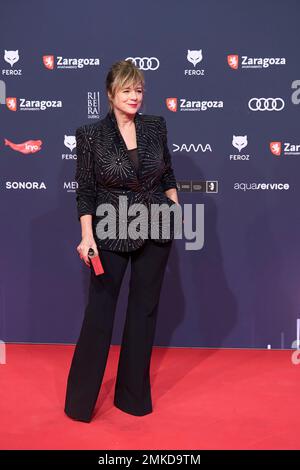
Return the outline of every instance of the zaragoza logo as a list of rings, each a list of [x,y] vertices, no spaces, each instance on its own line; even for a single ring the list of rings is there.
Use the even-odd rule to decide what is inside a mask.
[[[166,98],[166,105],[169,110],[175,112],[177,112],[177,105],[178,101],[177,98]]]
[[[240,61],[241,69],[261,69],[268,68],[273,66],[282,65],[286,65],[286,57],[253,57],[245,55],[238,55],[232,54],[227,56],[227,61],[229,66],[233,69],[238,69]]]
[[[54,69],[54,55],[44,55],[43,58],[43,63],[46,68],[52,70]]]
[[[269,146],[272,153],[273,154],[276,156],[280,156],[281,154],[281,142],[277,142],[273,141],[275,142],[270,142]]]
[[[233,69],[238,69],[239,61],[239,56],[237,55],[228,55],[227,58],[228,65]]]

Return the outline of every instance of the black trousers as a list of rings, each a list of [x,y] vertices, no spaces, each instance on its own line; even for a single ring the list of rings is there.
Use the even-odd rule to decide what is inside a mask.
[[[131,270],[127,310],[118,366],[114,397],[114,405],[123,411],[138,416],[144,415],[152,412],[152,406],[150,382],[150,364],[155,331],[160,294],[166,265],[173,240],[161,244],[148,238],[143,246],[132,252],[118,252],[100,249],[99,254],[105,273],[96,277],[91,266],[89,295],[81,330],[74,352],[68,377],[65,404],[65,414],[74,419],[89,422],[92,417],[104,374],[111,342],[115,312],[120,289],[128,262],[131,257]]]

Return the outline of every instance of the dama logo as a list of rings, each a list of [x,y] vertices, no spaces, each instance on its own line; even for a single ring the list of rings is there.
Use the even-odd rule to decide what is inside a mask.
[[[29,140],[23,143],[17,144],[16,144],[12,142],[7,139],[4,139],[5,145],[6,146],[8,146],[14,150],[21,153],[26,154],[30,154],[35,153],[41,150],[42,141],[40,140]]]
[[[52,55],[44,55],[43,58],[43,63],[46,68],[50,70],[53,70],[54,68],[54,56]]]
[[[177,112],[177,102],[178,102],[177,98],[166,98],[166,105],[169,110],[173,112]]]
[[[233,69],[238,69],[239,63],[239,56],[237,55],[228,55],[227,58],[228,65]]]
[[[282,148],[281,142],[272,142],[269,144],[270,148],[270,149],[273,155],[278,156],[282,155],[281,154],[281,146]]]
[[[6,104],[9,110],[12,111],[17,111],[17,98],[13,97],[10,97],[6,98]]]

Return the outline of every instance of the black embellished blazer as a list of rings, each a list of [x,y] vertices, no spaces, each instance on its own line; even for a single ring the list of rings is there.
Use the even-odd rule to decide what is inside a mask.
[[[165,243],[174,237],[174,226],[170,222],[170,238],[162,238],[162,223],[159,217],[159,238],[152,238],[150,230],[150,203],[160,204],[167,203],[169,207],[176,203],[166,196],[164,192],[171,188],[177,188],[177,184],[172,166],[170,153],[168,147],[166,122],[164,117],[137,113],[134,118],[135,123],[139,164],[138,173],[127,151],[126,144],[119,130],[114,112],[107,113],[105,117],[95,123],[83,125],[76,130],[76,148],[77,158],[75,179],[77,183],[76,196],[78,221],[82,215],[92,214],[92,225],[95,242],[100,249],[127,252],[135,250],[145,243],[145,237],[134,238],[121,238],[118,230],[120,214],[124,217],[123,211],[119,212],[119,196],[126,196],[126,204],[127,208],[136,203],[142,203],[149,209],[148,222],[148,237],[153,239],[160,243]],[[116,239],[109,231],[106,238],[99,238],[96,231],[97,223],[108,215],[96,215],[98,204],[111,203],[116,211]],[[128,224],[137,216],[126,215]]]

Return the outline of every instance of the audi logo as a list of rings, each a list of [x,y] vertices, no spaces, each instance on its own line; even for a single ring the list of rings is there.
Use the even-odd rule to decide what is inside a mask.
[[[149,57],[151,58],[145,57],[138,57],[132,58],[134,57],[129,57],[124,60],[131,60],[139,69],[144,70],[157,70],[160,64],[158,59],[154,57]]]
[[[280,111],[285,107],[285,103],[283,99],[278,97],[276,98],[253,98],[249,100],[248,105],[250,110],[255,111]]]

